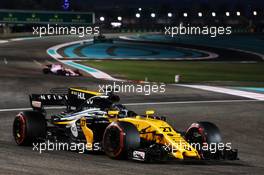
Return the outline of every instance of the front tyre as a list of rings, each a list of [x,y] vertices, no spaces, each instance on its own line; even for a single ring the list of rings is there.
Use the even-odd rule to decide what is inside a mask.
[[[46,121],[44,116],[40,112],[34,111],[23,111],[25,112],[20,112],[15,118],[13,124],[13,136],[17,144],[23,146],[28,146],[33,144],[33,142],[40,142],[40,140],[45,138],[46,134]]]
[[[44,74],[49,74],[50,73],[50,69],[48,68],[43,68],[43,70],[42,70]]]
[[[139,147],[140,145],[140,137],[139,133],[137,129],[133,124],[126,122],[112,122],[106,129],[103,138],[103,146],[105,154],[111,158],[118,159],[122,159],[127,158],[127,157],[129,150],[133,150]]]
[[[220,131],[216,125],[212,123],[208,122],[196,122],[191,125],[187,130],[185,134],[185,137],[186,141],[193,145],[195,145],[195,149],[199,152],[200,156],[204,159],[217,159],[218,156],[219,158],[218,144],[223,144],[222,139]]]

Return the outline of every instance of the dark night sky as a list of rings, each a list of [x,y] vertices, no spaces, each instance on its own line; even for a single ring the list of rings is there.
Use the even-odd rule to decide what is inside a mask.
[[[201,8],[207,7],[216,9],[224,6],[231,9],[237,9],[238,7],[243,8],[264,8],[264,0],[70,0],[72,10],[76,10],[97,9],[103,8],[126,7],[145,7],[152,8],[150,7],[156,8],[162,6],[167,6],[174,9],[186,8],[190,8],[194,7]],[[8,8],[13,9],[30,9],[51,10],[56,10],[61,9],[64,0],[1,0],[0,5],[0,9]]]
[[[74,0],[80,3],[88,4],[92,4],[93,7],[99,8],[120,7],[131,7],[156,8],[161,6],[165,6],[169,8],[176,9],[190,9],[194,8],[199,9],[215,9],[224,8],[232,10],[238,10],[242,9],[246,10],[251,9],[264,9],[264,0],[95,0]]]
[[[264,5],[264,1],[262,0],[96,0],[96,3],[100,4],[111,5],[118,5],[116,4],[127,5],[125,4],[134,5],[153,6],[159,5],[162,4],[170,4],[182,6],[187,6],[190,4],[203,4],[220,5],[224,3],[228,3],[231,6],[235,4],[251,5],[255,6],[256,5]],[[95,1],[93,0],[78,0],[81,1],[89,3],[95,3]]]

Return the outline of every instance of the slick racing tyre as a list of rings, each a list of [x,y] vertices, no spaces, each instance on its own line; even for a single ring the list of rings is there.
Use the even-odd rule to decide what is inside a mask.
[[[193,123],[187,130],[185,134],[185,137],[186,141],[190,143],[195,145],[195,149],[199,152],[202,159],[215,159],[220,156],[217,154],[219,153],[217,147],[220,142],[222,145],[222,139],[221,134],[218,128],[215,124],[208,122],[196,122],[198,123]],[[211,149],[210,150],[206,150],[203,148],[207,148],[207,147]],[[214,150],[213,154],[212,150]]]
[[[128,151],[131,150],[138,148],[140,145],[140,137],[139,133],[137,129],[133,124],[126,122],[112,122],[106,129],[103,138],[103,147],[105,154],[111,158],[118,159],[126,159],[128,154]]]
[[[43,71],[44,74],[49,74],[50,73],[50,69],[48,68],[44,68]]]
[[[78,75],[78,76],[82,76],[82,73],[77,69],[73,71],[75,72],[74,73]]]
[[[66,71],[60,70],[58,70],[56,74],[61,76],[65,76],[66,75]]]
[[[34,142],[39,142],[45,138],[46,134],[46,122],[45,118],[40,112],[34,111],[26,111],[18,114],[15,118],[13,124],[13,135],[15,140],[18,145],[26,146],[30,146]]]

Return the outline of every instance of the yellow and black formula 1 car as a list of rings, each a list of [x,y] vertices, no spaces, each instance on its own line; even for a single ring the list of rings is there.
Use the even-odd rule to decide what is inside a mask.
[[[186,132],[179,132],[166,122],[166,117],[155,116],[154,111],[148,111],[143,115],[139,115],[132,111],[128,110],[125,106],[118,104],[119,98],[117,95],[111,93],[107,94],[103,94],[78,88],[70,88],[67,93],[61,94],[57,93],[49,94],[34,94],[30,95],[30,100],[33,110],[21,112],[15,117],[13,125],[13,135],[15,140],[18,145],[29,145],[47,142],[85,144],[89,150],[97,151],[98,150],[105,152],[106,155],[114,159],[131,159],[141,161],[164,161],[172,159],[195,159],[199,160],[210,159],[218,160],[222,159],[237,160],[237,150],[231,149],[230,145],[224,145],[218,128],[213,124],[209,122],[199,122],[192,124]],[[46,111],[44,107],[51,105],[66,105],[66,110],[56,115],[47,115]]]

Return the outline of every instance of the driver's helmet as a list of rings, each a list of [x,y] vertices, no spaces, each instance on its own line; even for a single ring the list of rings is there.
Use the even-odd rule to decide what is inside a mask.
[[[111,108],[111,110],[114,110],[119,111],[119,118],[122,118],[127,117],[128,111],[124,105],[120,104],[113,104]]]
[[[56,73],[58,72],[56,71],[63,70],[63,66],[60,64],[52,64],[50,70],[51,72]]]

